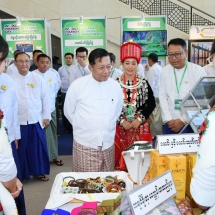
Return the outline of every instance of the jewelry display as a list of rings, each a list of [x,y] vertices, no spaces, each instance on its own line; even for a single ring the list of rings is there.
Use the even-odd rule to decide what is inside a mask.
[[[126,189],[126,184],[122,179],[118,179],[117,176],[113,177],[114,176],[107,176],[103,178],[99,177],[93,178],[79,179],[75,179],[75,178],[71,176],[68,176],[63,178],[61,193],[104,193],[109,192],[113,193],[117,192],[121,192]]]

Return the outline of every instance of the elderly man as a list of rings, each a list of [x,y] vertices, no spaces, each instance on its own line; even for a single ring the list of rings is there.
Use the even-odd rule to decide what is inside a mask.
[[[114,139],[116,126],[116,122],[122,110],[123,95],[119,84],[109,77],[112,68],[109,53],[103,49],[95,49],[90,53],[89,58],[90,69],[92,74],[88,75],[73,82],[68,89],[64,106],[64,113],[65,115],[73,126],[74,139],[73,146],[73,172],[80,172],[114,171]]]
[[[187,121],[181,110],[180,104],[184,98],[198,81],[202,76],[206,76],[206,73],[203,68],[198,65],[191,63],[187,61],[187,54],[186,43],[182,38],[177,38],[169,41],[168,46],[168,56],[169,64],[163,68],[160,76],[159,83],[159,99],[160,103],[163,122],[165,124],[163,128],[163,134],[175,134],[180,132],[183,128]],[[193,132],[191,127],[187,126],[182,133],[191,133]]]
[[[48,126],[51,118],[50,113],[49,99],[49,95],[43,79],[40,75],[29,71],[30,65],[30,56],[23,52],[21,52],[16,55],[15,59],[15,63],[18,69],[18,72],[11,76],[15,82],[15,86],[17,94],[18,101],[19,119],[21,130],[21,139],[18,144],[18,153],[20,161],[20,166],[22,177],[22,179],[29,179],[31,175],[35,176],[37,178],[42,181],[46,181],[50,180],[44,175],[49,173],[50,168],[47,147],[44,131],[42,128]]]

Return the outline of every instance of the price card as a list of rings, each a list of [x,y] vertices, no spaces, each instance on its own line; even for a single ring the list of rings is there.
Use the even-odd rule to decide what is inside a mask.
[[[199,139],[199,134],[194,133],[190,133],[188,134],[183,134],[165,135],[158,135],[157,138],[157,149],[159,150],[159,154],[162,155],[168,154],[183,153],[196,153],[198,150],[199,146],[199,142],[198,137]]]
[[[173,178],[171,173],[169,170],[145,184],[140,186],[133,190],[128,193],[127,196],[130,206],[131,209],[133,214],[144,215],[146,214],[168,199],[173,196],[177,193]]]

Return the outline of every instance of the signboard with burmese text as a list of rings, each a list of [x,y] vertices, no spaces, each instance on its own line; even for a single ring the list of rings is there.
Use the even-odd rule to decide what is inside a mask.
[[[92,18],[78,17],[76,18],[62,18],[61,21],[61,29],[62,31],[61,36],[62,58],[63,59],[65,53],[70,52],[74,54],[75,56],[75,50],[79,47],[83,47],[87,48],[89,52],[96,48],[102,48],[106,49],[106,43],[107,45],[106,36],[106,19],[105,17],[97,18]]]
[[[157,149],[159,150],[159,154],[162,155],[182,153],[195,153],[198,151],[199,147],[199,134],[197,133],[189,133],[185,134],[179,134],[161,135],[157,135]]]
[[[158,55],[159,60],[159,64],[163,67],[166,63],[167,47],[167,20],[166,16],[156,16],[144,17],[138,16],[140,17],[134,16],[136,17],[122,17],[121,20],[121,44],[125,43],[126,42],[134,42],[138,44],[142,47],[142,53],[141,64],[147,64],[147,58],[150,53],[154,53]]]
[[[176,194],[177,192],[171,172],[168,169],[168,171],[144,184],[144,185],[139,186],[131,191],[127,194],[127,198],[130,205],[131,211],[132,209],[132,214],[146,214],[151,211],[165,201]]]
[[[9,46],[9,52],[8,57],[9,59],[13,59],[13,53],[15,50],[19,50],[25,52],[30,55],[31,58],[32,56],[33,50],[37,49],[42,51],[51,57],[51,46],[50,33],[47,28],[51,26],[48,20],[44,19],[22,19],[21,17],[19,24],[16,19],[2,19],[1,22],[1,33],[3,37],[7,42]]]

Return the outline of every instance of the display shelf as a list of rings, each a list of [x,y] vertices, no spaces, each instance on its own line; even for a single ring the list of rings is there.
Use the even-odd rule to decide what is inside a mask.
[[[182,132],[185,127],[190,124],[194,132],[197,133],[199,132],[199,128],[203,122],[209,110],[215,103],[215,76],[206,76],[201,78],[198,82],[192,89],[185,97],[181,103],[181,107],[182,113],[186,116],[187,120],[187,125],[183,128],[181,132]]]

